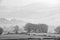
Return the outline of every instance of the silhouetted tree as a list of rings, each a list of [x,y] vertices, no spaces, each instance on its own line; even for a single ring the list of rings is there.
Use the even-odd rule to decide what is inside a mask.
[[[60,26],[58,26],[55,30],[56,33],[60,34]]]
[[[4,30],[2,30],[4,29],[0,27],[0,36],[2,34]]]

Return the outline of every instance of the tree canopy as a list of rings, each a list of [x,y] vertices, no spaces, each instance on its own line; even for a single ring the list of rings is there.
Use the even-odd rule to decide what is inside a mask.
[[[37,24],[27,23],[24,28],[24,31],[25,29],[28,33],[32,32],[37,33],[47,33],[48,29],[48,25],[44,24]]]
[[[55,30],[55,32],[60,34],[60,26],[58,26]]]

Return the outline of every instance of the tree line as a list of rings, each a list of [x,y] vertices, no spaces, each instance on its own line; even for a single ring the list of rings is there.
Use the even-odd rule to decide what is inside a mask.
[[[27,33],[47,33],[48,29],[48,25],[44,24],[37,24],[27,23],[24,28],[25,31],[26,29]]]
[[[48,33],[48,27],[50,27],[46,24],[36,24],[28,23],[24,26],[24,31],[25,29],[26,33]],[[19,27],[20,26],[16,25],[15,24],[13,32],[16,34],[20,33],[17,31],[19,31]],[[55,28],[55,33],[60,34],[60,26],[57,26],[56,30]],[[0,33],[1,35],[4,31],[4,29],[0,27]]]

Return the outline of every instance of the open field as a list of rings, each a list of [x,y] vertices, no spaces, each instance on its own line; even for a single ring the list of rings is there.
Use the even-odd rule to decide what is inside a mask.
[[[11,34],[9,35],[2,35],[1,34],[0,39],[14,39],[25,38],[30,38],[30,36],[29,35],[25,35],[13,34],[14,35]]]
[[[0,39],[18,39],[29,38],[57,38],[54,36],[48,36],[40,34],[36,35],[32,35],[20,34],[11,34],[7,35],[0,35]],[[59,34],[55,34],[53,35],[57,35]],[[49,34],[52,35],[54,34]]]
[[[32,36],[34,34],[40,36],[38,35],[42,35],[54,37],[60,37],[60,34],[56,34],[50,33],[30,33]]]

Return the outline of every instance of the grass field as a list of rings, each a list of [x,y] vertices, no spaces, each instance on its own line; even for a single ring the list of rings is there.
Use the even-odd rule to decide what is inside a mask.
[[[35,35],[31,35],[21,34],[10,34],[8,35],[0,35],[0,39],[18,39],[22,38],[20,39],[27,38],[56,38],[52,36],[48,37],[50,36],[41,36],[42,34]],[[51,35],[51,34],[50,33],[50,35]],[[52,33],[52,35],[53,35],[53,34]],[[56,35],[57,35],[57,34],[56,33]],[[38,37],[38,35],[39,35],[39,36]]]
[[[30,36],[29,35],[25,35],[13,34],[14,35],[11,34],[9,35],[2,35],[1,34],[0,39],[14,39],[25,38],[30,38]]]

